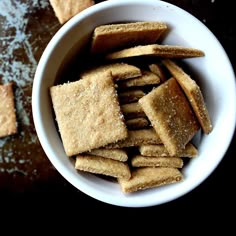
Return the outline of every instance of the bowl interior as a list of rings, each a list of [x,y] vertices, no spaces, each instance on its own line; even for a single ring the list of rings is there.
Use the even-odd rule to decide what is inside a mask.
[[[214,35],[198,20],[185,11],[171,4],[156,0],[134,1],[113,0],[100,3],[85,10],[66,23],[56,34],[50,42],[43,54],[38,65],[33,85],[32,104],[34,122],[39,139],[45,152],[52,163],[62,175],[74,186],[88,195],[104,202],[120,206],[141,207],[161,204],[175,199],[192,190],[209,176],[222,159],[231,141],[235,127],[236,113],[235,77],[229,60],[223,48]],[[213,130],[209,135],[199,134],[198,147],[199,155],[188,163],[183,169],[184,181],[180,183],[169,185],[125,195],[121,191],[120,186],[116,183],[88,173],[81,173],[75,170],[73,160],[68,158],[65,154],[55,122],[48,90],[56,81],[63,65],[67,64],[72,57],[80,53],[80,49],[85,46],[95,27],[102,24],[112,23],[123,21],[165,21],[168,25],[170,30],[163,40],[163,44],[170,44],[194,47],[205,51],[205,57],[182,60],[188,65],[201,88],[213,123]]]

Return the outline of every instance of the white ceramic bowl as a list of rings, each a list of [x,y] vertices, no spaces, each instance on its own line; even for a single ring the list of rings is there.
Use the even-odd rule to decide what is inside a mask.
[[[43,149],[52,163],[62,176],[79,190],[96,199],[114,205],[128,207],[143,207],[157,205],[171,201],[193,190],[211,174],[223,158],[232,138],[234,132],[236,119],[236,101],[235,76],[229,60],[222,46],[213,34],[196,18],[178,7],[162,1],[152,0],[114,0],[103,2],[95,5],[78,14],[60,28],[46,48],[39,62],[33,83],[32,102],[33,116],[36,130]],[[118,184],[95,176],[96,175],[76,171],[73,164],[65,154],[55,123],[48,89],[55,82],[60,66],[70,60],[72,53],[83,47],[96,26],[103,24],[124,21],[164,21],[170,26],[170,32],[164,40],[164,44],[178,44],[197,48],[203,50],[206,55],[201,58],[184,59],[197,75],[214,127],[210,135],[202,135],[198,146],[199,155],[188,163],[183,169],[184,178],[182,182],[125,195]]]

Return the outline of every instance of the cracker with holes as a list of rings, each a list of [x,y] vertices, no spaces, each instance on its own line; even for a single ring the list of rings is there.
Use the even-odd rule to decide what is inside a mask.
[[[13,87],[13,83],[7,83],[9,84],[0,85],[0,138],[15,134],[17,133],[17,125],[16,114],[14,98]]]
[[[111,73],[102,74],[102,80],[99,74],[85,80],[80,80],[73,82],[53,86],[50,88],[50,92],[57,122],[66,154],[70,156],[95,149],[120,140],[127,138],[128,134],[126,126],[120,108],[117,95]]]

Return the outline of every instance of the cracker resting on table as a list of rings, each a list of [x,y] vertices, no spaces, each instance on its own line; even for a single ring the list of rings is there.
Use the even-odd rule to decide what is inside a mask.
[[[0,86],[0,138],[3,137],[4,137],[17,133],[17,123],[15,106],[13,88],[13,83],[7,83],[9,84],[1,85]]]

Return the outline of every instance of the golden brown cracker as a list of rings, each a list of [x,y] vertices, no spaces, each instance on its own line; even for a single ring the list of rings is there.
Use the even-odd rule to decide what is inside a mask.
[[[130,130],[134,130],[146,128],[149,126],[149,122],[147,118],[143,117],[138,117],[140,118],[134,118],[126,120],[126,122],[125,122],[128,129]]]
[[[93,5],[94,5],[94,1],[90,0],[49,0],[50,3],[54,11],[56,16],[61,24],[63,24],[78,13],[87,8]]]
[[[124,162],[128,160],[128,156],[126,150],[122,149],[109,149],[102,148],[98,149],[94,149],[89,152],[85,153],[91,155],[99,156],[115,160]]]
[[[70,156],[95,149],[120,140],[125,139],[128,135],[127,129],[120,108],[117,95],[112,78],[110,73],[106,73],[101,80],[100,75],[89,78],[85,80],[79,80],[75,82],[66,83],[62,85],[57,85],[50,88],[50,92],[57,122],[66,154]]]
[[[143,145],[139,147],[139,151],[141,155],[148,156],[154,156],[163,157],[171,155],[169,153],[163,144],[159,144],[157,145]],[[190,158],[195,157],[198,155],[198,151],[196,147],[191,143],[188,143],[183,150],[179,151],[177,155],[179,156],[177,157],[188,157]]]
[[[198,49],[186,47],[175,45],[165,45],[155,44],[152,44],[148,45],[142,45],[124,49],[117,51],[109,53],[104,57],[109,60],[125,58],[141,56],[153,56],[167,58],[183,58],[200,57],[204,56],[204,52]]]
[[[149,167],[147,166],[154,167],[169,167],[178,168],[182,168],[184,163],[183,162],[182,158],[178,157],[156,157],[150,156],[136,155],[131,157],[131,166],[136,167]]]
[[[175,156],[184,149],[186,145],[193,137],[199,129],[199,125],[190,105],[180,87],[175,79],[171,78],[156,88],[139,100],[139,102],[148,118],[171,156]]]
[[[76,155],[75,167],[77,170],[84,171],[92,173],[105,175],[110,176],[116,178],[120,178],[128,180],[131,176],[131,174],[129,166],[126,162],[123,162],[106,158],[98,156],[86,155]]]
[[[142,167],[132,170],[132,171],[130,180],[119,178],[118,177],[118,181],[120,185],[123,192],[126,193],[130,193],[143,190],[161,186],[178,182],[180,182],[183,178],[181,171],[176,168],[166,167]]]
[[[163,82],[167,80],[167,77],[161,65],[157,63],[151,63],[153,64],[149,64],[148,66],[151,72],[152,72],[158,76],[160,78],[161,82]]]
[[[110,70],[114,81],[121,80],[123,80],[140,76],[142,75],[141,69],[133,65],[125,63],[111,63],[109,64],[104,64],[94,67],[87,69],[89,70],[83,71],[80,75],[80,76],[82,79],[87,78],[94,75],[94,73],[102,73],[106,72]]]
[[[2,85],[0,85],[0,138],[3,137],[4,137],[17,133],[17,122],[14,97],[13,87],[13,83],[10,82],[10,83]]]
[[[176,79],[184,91],[192,107],[205,134],[209,134],[212,131],[213,127],[208,110],[205,103],[200,87],[197,85],[196,81],[191,78],[184,70],[173,61],[168,59],[164,60],[163,59],[163,64],[167,67],[170,72]]]
[[[135,102],[139,100],[139,99],[145,95],[145,93],[140,89],[128,89],[130,90],[123,91],[118,94],[119,98],[120,104],[125,104]]]
[[[127,89],[127,88],[143,86],[150,85],[156,85],[160,83],[160,78],[155,74],[147,70],[142,70],[142,75],[138,77],[125,80],[121,81],[116,84],[118,84],[118,88],[123,89]]]
[[[112,143],[106,146],[108,148],[120,148],[127,147],[140,146],[146,144],[158,144],[162,143],[162,142],[155,130],[152,128],[146,128],[148,129],[132,130],[128,130],[128,136],[126,139],[119,141],[115,143]]]
[[[121,111],[123,114],[125,118],[125,119],[129,119],[141,117],[145,117],[146,116],[142,108],[138,102],[133,102],[135,103],[130,103],[121,105]]]
[[[133,45],[139,45],[155,43],[159,38],[167,29],[166,23],[162,22],[153,22],[137,22],[123,23],[111,24],[101,25],[95,28],[93,35],[91,49],[91,53],[103,53],[126,47],[129,47]]]

